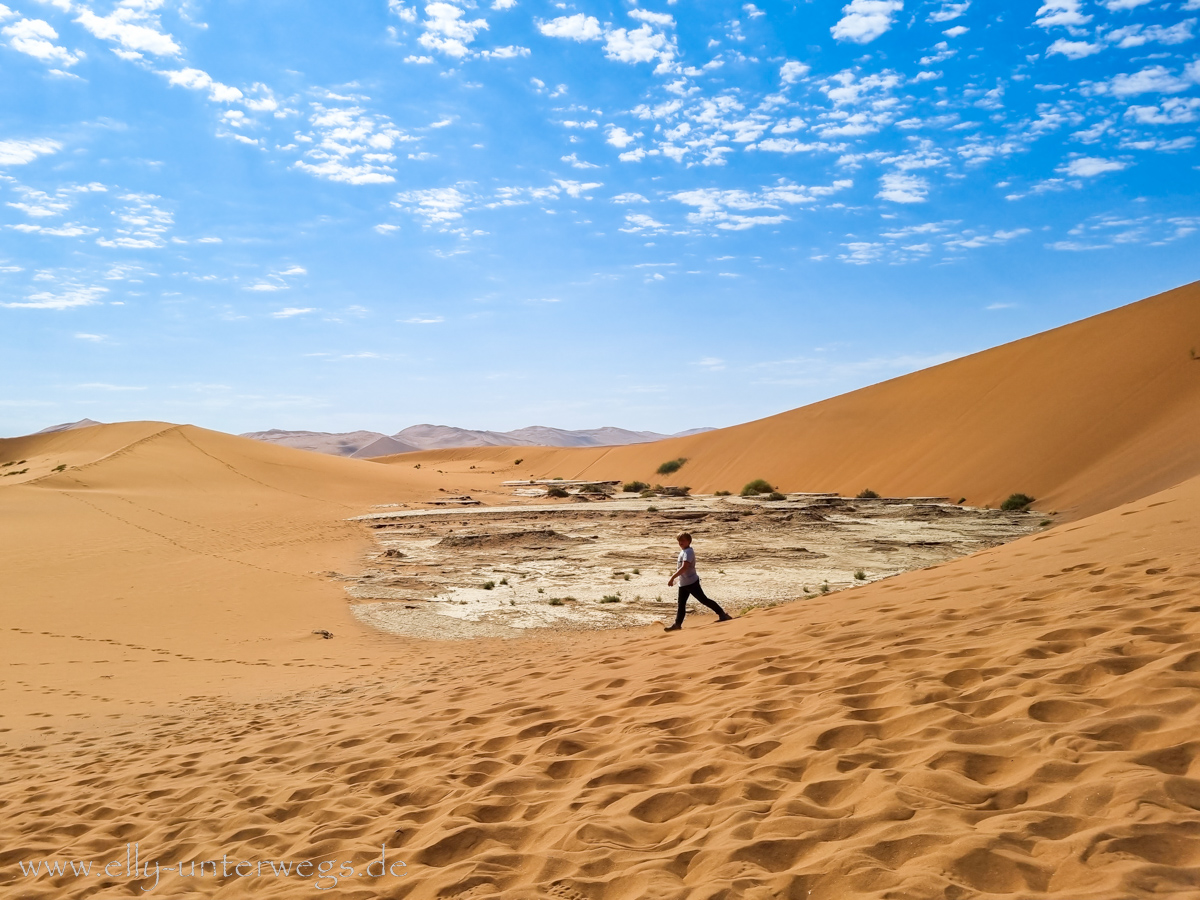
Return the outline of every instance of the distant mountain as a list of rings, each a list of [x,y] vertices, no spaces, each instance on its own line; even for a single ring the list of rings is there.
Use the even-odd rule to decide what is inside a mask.
[[[376,432],[358,431],[347,433],[332,433],[305,431],[289,431],[273,429],[269,431],[246,433],[240,436],[295,448],[345,457],[362,457],[361,451],[376,444],[380,444],[380,452],[369,455],[386,455],[396,453],[410,452],[418,448]]]
[[[60,432],[105,424],[86,418],[78,421],[51,426],[41,430],[36,434],[44,434]]]
[[[367,458],[428,449],[440,449],[473,446],[546,446],[569,447],[611,446],[644,443],[714,430],[710,428],[694,429],[672,435],[646,431],[634,431],[613,427],[579,430],[566,430],[543,426],[532,426],[507,432],[464,429],[451,426],[423,424],[408,427],[391,436],[369,431],[343,433],[273,430],[247,433],[240,436],[311,451],[356,458]]]

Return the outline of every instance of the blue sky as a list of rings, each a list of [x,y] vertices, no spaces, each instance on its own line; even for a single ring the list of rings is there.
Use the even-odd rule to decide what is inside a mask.
[[[14,435],[73,418],[181,420],[233,432],[271,427],[390,431],[426,420],[482,428],[619,426],[667,431],[753,419],[1055,326],[1195,279],[1198,236],[1196,129],[1200,119],[1199,0],[1070,0],[1009,4],[857,0],[848,3],[592,2],[342,0],[336,4],[270,0],[5,0],[0,20],[0,433]]]

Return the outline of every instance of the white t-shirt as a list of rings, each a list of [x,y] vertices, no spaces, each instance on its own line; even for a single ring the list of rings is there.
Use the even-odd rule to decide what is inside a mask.
[[[695,568],[695,552],[690,546],[680,550],[677,559],[677,570],[686,563],[692,563],[691,568],[683,573],[677,580],[677,585],[684,586],[694,584],[700,580]]]

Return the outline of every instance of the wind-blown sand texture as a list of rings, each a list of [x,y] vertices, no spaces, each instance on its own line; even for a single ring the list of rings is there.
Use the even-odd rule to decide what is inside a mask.
[[[1153,493],[1148,489],[1195,465],[1199,366],[1182,346],[1198,329],[1192,287],[1059,331],[949,365],[1005,354],[951,434],[930,408],[925,425],[960,448],[918,472],[896,419],[879,422],[876,460],[847,445],[846,489],[896,493],[1045,492],[1078,520],[926,570],[671,635],[651,628],[466,643],[400,640],[357,623],[331,570],[348,570],[372,545],[361,527],[344,520],[382,504],[419,504],[450,490],[469,490],[486,503],[512,502],[499,483],[514,476],[485,449],[449,464],[373,463],[304,453],[185,426],[130,423],[0,441],[0,463],[26,459],[30,472],[0,481],[2,620],[0,638],[0,895],[20,898],[131,897],[150,884],[124,874],[23,878],[18,863],[51,857],[120,862],[135,841],[144,861],[345,859],[361,871],[385,843],[407,875],[345,878],[336,889],[349,897],[796,900],[975,898],[1113,900],[1200,896],[1200,475]],[[695,455],[679,474],[696,488],[701,467],[784,480],[761,466],[795,457],[791,488],[839,488],[807,481],[808,452],[781,426],[786,452],[732,440],[727,463]],[[162,875],[159,896],[292,897],[314,890],[314,877],[271,877]],[[1054,424],[1067,405],[1053,392],[1102,373],[1092,354],[1122,343],[1126,378],[1096,384],[1091,432]],[[879,387],[917,419],[927,397],[974,372],[936,380],[943,367]],[[1038,430],[1017,439],[991,427],[1018,406]],[[684,452],[643,446],[646,466]],[[1023,456],[1019,474],[989,440]],[[1043,366],[1044,384],[1011,361]],[[836,444],[837,424],[820,429]]]

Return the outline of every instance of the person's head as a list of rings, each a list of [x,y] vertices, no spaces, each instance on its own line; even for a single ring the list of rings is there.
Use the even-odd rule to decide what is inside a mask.
[[[681,548],[686,549],[692,542],[692,537],[690,533],[684,532],[677,535],[677,542]]]

